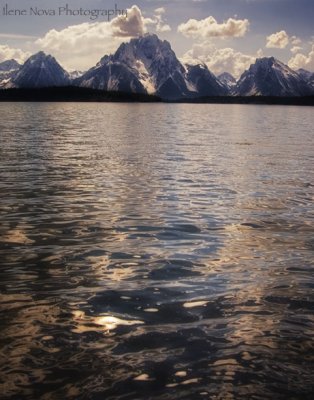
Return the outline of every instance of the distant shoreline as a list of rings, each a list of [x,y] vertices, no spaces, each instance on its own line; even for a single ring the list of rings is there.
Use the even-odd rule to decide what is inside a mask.
[[[94,89],[71,86],[69,87],[56,87],[32,89],[31,88],[19,89],[4,89],[0,90],[0,102],[124,102],[157,103],[215,104],[244,104],[267,105],[283,105],[306,106],[314,106],[314,96],[298,97],[276,97],[254,96],[241,97],[237,96],[217,96],[209,97],[187,98],[172,100],[161,99],[160,97],[151,95],[120,92],[110,92]]]

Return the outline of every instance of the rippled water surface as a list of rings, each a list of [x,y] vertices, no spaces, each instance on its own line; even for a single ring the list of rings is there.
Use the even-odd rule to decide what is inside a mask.
[[[233,399],[313,399],[314,387],[313,173],[314,149],[312,108],[228,105],[100,104],[2,104],[0,108],[0,234],[1,344],[0,387],[1,398],[20,399],[164,400]]]

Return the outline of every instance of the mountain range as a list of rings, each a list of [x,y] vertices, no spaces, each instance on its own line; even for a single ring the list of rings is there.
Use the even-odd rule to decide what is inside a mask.
[[[147,34],[141,37],[132,39],[127,43],[122,43],[115,53],[111,55],[106,55],[98,62],[96,66],[83,73],[77,71],[70,73],[64,70],[54,57],[47,55],[42,51],[32,56],[22,65],[13,60],[7,60],[0,64],[0,88],[35,88],[75,86],[106,91],[116,91],[128,93],[153,94],[168,100],[217,96],[270,96],[289,97],[314,95],[314,73],[304,70],[295,71],[273,57],[266,58],[260,58],[243,73],[238,81],[230,74],[226,72],[216,77],[204,63],[183,65],[178,59],[169,42],[160,40],[156,34]]]

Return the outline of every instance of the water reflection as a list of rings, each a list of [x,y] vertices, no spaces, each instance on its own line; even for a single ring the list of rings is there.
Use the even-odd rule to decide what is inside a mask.
[[[0,229],[1,346],[4,362],[0,370],[4,382],[0,388],[7,398],[140,399],[222,399],[259,398],[263,399],[310,398],[313,388],[313,262],[313,192],[311,167],[313,139],[309,134],[311,109],[275,107],[193,105],[2,104],[0,108],[2,139],[0,154],[0,210],[2,223]]]
[[[74,319],[77,324],[73,332],[78,333],[88,332],[94,330],[99,331],[101,327],[108,334],[119,326],[130,326],[134,325],[143,324],[143,321],[133,320],[126,320],[110,315],[106,315],[94,317],[86,316],[83,311],[74,311],[73,313]]]

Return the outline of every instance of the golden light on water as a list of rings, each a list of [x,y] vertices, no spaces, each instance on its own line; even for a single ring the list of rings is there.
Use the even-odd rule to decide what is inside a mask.
[[[143,321],[135,320],[127,320],[110,315],[92,316],[88,316],[82,311],[73,311],[73,315],[76,326],[73,330],[73,332],[79,333],[91,331],[97,331],[102,330],[108,333],[115,330],[118,326],[132,326],[141,325],[145,323]]]

